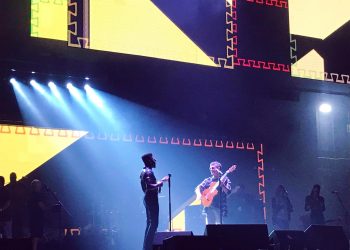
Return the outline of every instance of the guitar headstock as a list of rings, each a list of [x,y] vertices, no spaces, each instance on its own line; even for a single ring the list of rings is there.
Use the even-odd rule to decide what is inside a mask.
[[[230,173],[236,170],[237,166],[238,165],[233,164],[235,165],[233,165],[225,172]]]

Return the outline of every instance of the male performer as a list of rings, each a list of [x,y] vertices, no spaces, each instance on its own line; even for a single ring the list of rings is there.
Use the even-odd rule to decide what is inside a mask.
[[[8,209],[11,203],[10,199],[10,195],[8,191],[8,190],[5,189],[5,178],[2,176],[0,176],[0,239],[3,238],[10,238],[10,233],[11,223],[10,219],[9,210]]]
[[[218,192],[214,197],[212,202],[210,206],[204,207],[203,211],[206,216],[206,224],[221,224],[220,209],[220,196],[221,198],[221,215],[226,218],[227,214],[227,204],[226,202],[227,198],[226,196],[231,193],[231,182],[227,176],[223,178],[220,176],[222,175],[221,168],[221,164],[216,161],[210,163],[209,169],[212,176],[204,179],[202,183],[197,187],[195,191],[197,195],[197,198],[201,197],[206,190],[211,187],[211,184],[217,183],[221,177],[221,182],[220,187],[217,188]],[[234,165],[226,172],[228,173],[233,171],[236,169],[236,165]],[[221,191],[221,196],[220,194]]]
[[[166,182],[169,178],[169,176],[166,176],[161,179],[161,181],[157,181],[152,169],[156,167],[156,161],[151,153],[149,153],[142,156],[142,160],[145,166],[142,171],[140,176],[141,182],[141,186],[144,193],[144,203],[146,210],[147,222],[145,233],[143,246],[143,250],[152,250],[153,239],[158,226],[159,209],[158,196],[160,189],[163,185],[163,182]]]

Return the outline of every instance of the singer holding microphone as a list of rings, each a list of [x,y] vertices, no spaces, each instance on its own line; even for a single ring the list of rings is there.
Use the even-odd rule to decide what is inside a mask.
[[[140,175],[140,180],[142,189],[144,193],[144,203],[146,210],[146,228],[144,237],[143,250],[152,250],[152,246],[155,233],[157,231],[159,216],[159,211],[158,194],[164,182],[168,181],[169,177],[168,175],[164,177],[158,182],[155,176],[153,170],[156,166],[156,161],[151,153],[147,153],[141,157],[144,164],[145,165]]]

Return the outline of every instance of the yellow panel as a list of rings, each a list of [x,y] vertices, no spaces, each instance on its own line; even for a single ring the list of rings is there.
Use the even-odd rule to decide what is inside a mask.
[[[350,1],[348,0],[289,0],[289,10],[290,32],[292,34],[324,39],[331,34],[348,21],[350,20]]]
[[[90,48],[93,49],[153,57],[217,67],[215,63],[189,38],[167,17],[149,0],[90,0]]]
[[[324,59],[314,50],[312,50],[294,64],[293,64],[291,68],[291,72],[292,76],[297,77],[307,78],[320,80],[324,80]]]
[[[10,172],[16,172],[19,178],[25,176],[59,153],[86,134],[88,133],[84,131],[61,130],[55,129],[41,129],[32,127],[5,125],[0,125],[0,175],[5,176],[7,183]]]
[[[176,217],[172,219],[172,225],[173,231],[185,231],[185,210],[184,210],[180,212]]]
[[[67,41],[67,0],[32,0],[31,5],[31,36],[36,37]]]

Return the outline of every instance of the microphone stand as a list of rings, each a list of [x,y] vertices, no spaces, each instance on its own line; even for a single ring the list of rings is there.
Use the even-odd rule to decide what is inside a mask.
[[[52,191],[48,186],[44,184],[45,189],[54,199],[56,203],[56,204],[55,208],[57,205],[59,216],[59,238],[60,242],[61,242],[63,238],[62,235],[63,231],[62,214],[62,208],[68,216],[72,218],[72,216],[71,214],[66,208],[63,204],[58,198],[55,192]]]
[[[168,174],[169,178],[168,181],[168,185],[169,189],[168,187],[169,198],[169,202],[168,206],[169,210],[169,230],[171,233],[172,229],[172,224],[171,209],[171,174]]]
[[[222,208],[222,194],[221,179],[222,174],[220,171],[219,182],[219,204],[220,220],[220,225],[223,224]]]

